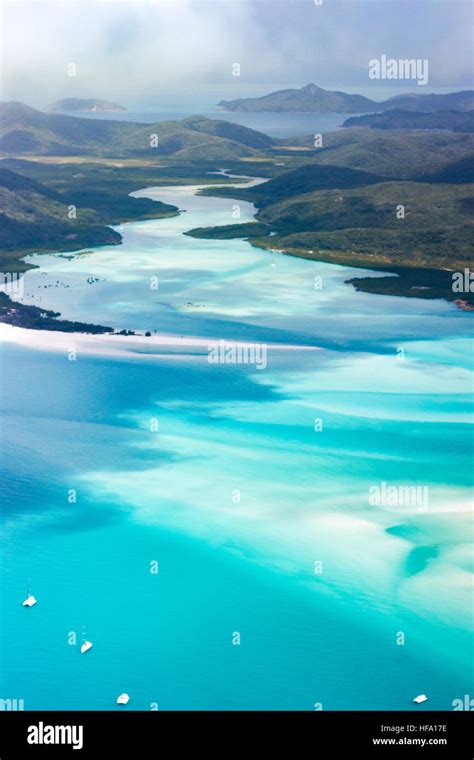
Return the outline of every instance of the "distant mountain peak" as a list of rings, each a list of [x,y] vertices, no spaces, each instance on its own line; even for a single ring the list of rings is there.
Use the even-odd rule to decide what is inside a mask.
[[[301,92],[311,94],[309,95],[314,95],[318,93],[323,91],[323,89],[313,83],[310,83],[300,89]]]

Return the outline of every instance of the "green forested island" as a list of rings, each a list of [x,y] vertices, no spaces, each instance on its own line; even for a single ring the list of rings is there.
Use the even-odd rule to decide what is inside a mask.
[[[359,113],[373,110],[375,101],[360,95],[353,95],[338,91],[332,91],[326,90],[312,83],[311,83],[299,89],[288,89],[276,91],[264,96],[255,98],[242,98],[229,101],[221,100],[218,105],[228,111],[246,111],[250,112],[269,111],[279,112],[286,111],[294,112],[335,113]]]
[[[65,98],[54,102],[45,108],[44,111],[55,112],[79,112],[83,111],[88,112],[122,112],[128,109],[116,103],[99,99]]]
[[[222,100],[217,104],[226,111],[263,112],[358,113],[399,109],[419,111],[457,110],[461,111],[474,109],[474,91],[469,90],[442,95],[436,94],[421,94],[399,95],[381,102],[356,94],[350,94],[340,91],[330,91],[311,83],[301,88],[280,90],[260,97]]]

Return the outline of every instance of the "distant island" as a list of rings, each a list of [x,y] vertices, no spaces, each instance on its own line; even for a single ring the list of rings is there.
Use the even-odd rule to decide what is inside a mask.
[[[311,83],[299,89],[288,89],[276,91],[262,97],[238,99],[229,101],[221,100],[217,105],[228,111],[235,111],[258,112],[271,111],[275,112],[358,113],[374,110],[375,102],[361,95],[352,95],[337,91],[328,91]]]
[[[428,94],[399,95],[382,102],[378,102],[364,96],[336,91],[326,90],[312,83],[298,89],[288,89],[276,91],[261,97],[230,100],[222,100],[217,104],[226,111],[258,112],[343,113],[359,113],[400,109],[423,112],[445,110],[466,111],[474,109],[474,91],[464,91],[442,95]]]
[[[116,103],[98,99],[65,98],[54,102],[45,108],[44,111],[55,112],[123,112],[128,110],[126,108]]]

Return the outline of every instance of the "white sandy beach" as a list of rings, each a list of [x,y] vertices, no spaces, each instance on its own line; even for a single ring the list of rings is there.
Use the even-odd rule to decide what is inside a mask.
[[[196,358],[207,357],[209,348],[219,343],[220,338],[208,338],[155,334],[148,337],[143,335],[94,334],[29,329],[0,323],[0,342],[13,343],[35,350],[67,352],[73,351],[84,354],[151,360],[158,358],[178,358],[184,355],[188,358]],[[266,350],[271,351],[310,351],[321,350],[317,347],[285,344],[266,344]],[[226,340],[224,344],[245,347],[251,347],[256,345],[248,342]]]

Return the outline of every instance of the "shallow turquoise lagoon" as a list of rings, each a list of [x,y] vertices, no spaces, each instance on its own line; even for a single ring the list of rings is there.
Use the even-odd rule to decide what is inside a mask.
[[[71,258],[43,256],[34,260],[42,266],[25,276],[25,301],[61,311],[63,316],[159,333],[314,347],[319,350],[268,351],[268,367],[209,364],[201,352],[151,358],[80,355],[71,363],[63,353],[2,345],[2,422],[3,474],[0,484],[3,520],[2,588],[2,698],[24,699],[26,709],[114,709],[117,696],[125,690],[132,697],[127,709],[347,709],[450,709],[453,700],[472,692],[471,652],[472,616],[471,519],[469,497],[472,480],[472,377],[471,316],[445,303],[359,294],[344,282],[355,271],[257,250],[244,241],[204,241],[182,235],[190,227],[232,223],[232,201],[195,196],[195,188],[157,188],[142,192],[187,210],[173,219],[123,225],[124,244]],[[422,505],[371,505],[368,489],[382,483],[427,486],[430,501]],[[32,609],[21,608],[29,584],[39,603]],[[84,629],[94,646],[86,655],[78,653]],[[241,203],[241,221],[252,219],[253,207]],[[423,691],[430,700],[414,707],[412,698]],[[158,291],[148,287],[152,276],[160,278]],[[75,504],[67,500],[71,488],[76,492]]]

